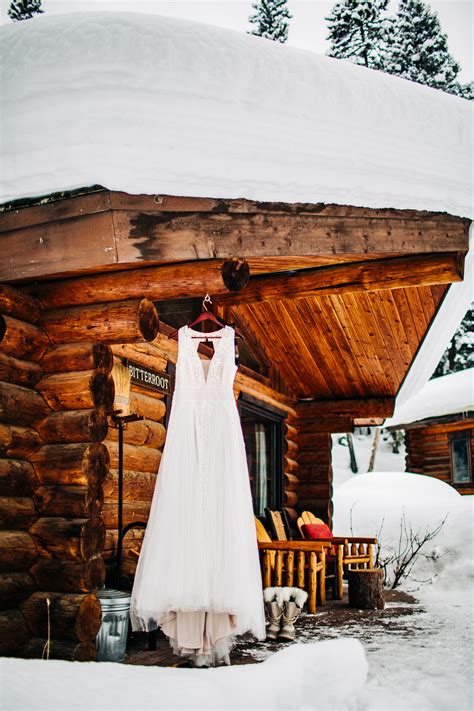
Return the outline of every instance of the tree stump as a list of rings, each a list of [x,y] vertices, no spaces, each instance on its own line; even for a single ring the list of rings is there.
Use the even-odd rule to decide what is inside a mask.
[[[357,569],[348,571],[349,595],[349,605],[354,608],[361,609],[384,609],[383,580],[383,571],[380,569]]]

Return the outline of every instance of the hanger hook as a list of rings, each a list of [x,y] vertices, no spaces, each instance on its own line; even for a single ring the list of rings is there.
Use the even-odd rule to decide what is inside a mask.
[[[212,304],[212,300],[208,292],[206,294],[203,300],[202,305],[204,311],[209,311],[207,304],[213,305]]]

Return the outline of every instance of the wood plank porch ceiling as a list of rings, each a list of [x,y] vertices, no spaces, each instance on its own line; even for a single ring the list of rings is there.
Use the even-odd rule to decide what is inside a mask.
[[[284,381],[297,398],[314,398],[324,400],[395,396],[409,368],[447,287],[440,285],[314,297],[302,299],[253,303],[233,307],[232,312],[237,320],[242,320],[280,373]]]

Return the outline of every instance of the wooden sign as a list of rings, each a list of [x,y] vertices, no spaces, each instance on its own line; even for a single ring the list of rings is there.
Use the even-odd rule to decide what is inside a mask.
[[[170,374],[163,372],[159,372],[129,360],[128,365],[131,376],[131,382],[142,387],[153,391],[167,394],[171,394],[171,379]]]

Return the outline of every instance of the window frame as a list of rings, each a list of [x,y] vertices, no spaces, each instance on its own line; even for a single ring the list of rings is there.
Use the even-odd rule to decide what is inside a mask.
[[[472,430],[470,429],[468,430],[460,430],[448,433],[450,460],[450,472],[451,484],[452,486],[461,488],[466,487],[472,487],[473,481],[472,452],[471,446]],[[453,450],[453,441],[460,440],[466,441],[467,447],[467,461],[469,478],[468,481],[460,482],[455,482],[455,472]]]
[[[281,509],[283,505],[284,487],[284,422],[288,413],[272,405],[263,402],[245,393],[240,393],[237,405],[240,418],[244,412],[246,415],[253,415],[271,426],[270,433],[270,448],[271,452],[270,459],[271,478],[270,479],[270,495],[266,503],[266,507],[273,509]]]

